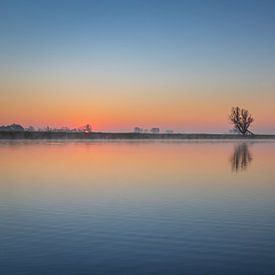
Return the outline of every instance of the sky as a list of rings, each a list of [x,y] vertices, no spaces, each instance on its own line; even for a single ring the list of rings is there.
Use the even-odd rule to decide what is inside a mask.
[[[136,126],[146,128],[158,127],[162,130],[171,129],[177,132],[208,132],[227,133],[232,127],[229,122],[228,115],[232,107],[237,105],[250,111],[255,119],[252,130],[257,133],[275,133],[275,1],[261,0],[210,0],[179,1],[171,0],[129,0],[125,1],[85,0],[26,1],[0,0],[0,124],[19,123],[26,127],[32,125],[36,127],[79,127],[89,122],[96,131],[130,131]]]

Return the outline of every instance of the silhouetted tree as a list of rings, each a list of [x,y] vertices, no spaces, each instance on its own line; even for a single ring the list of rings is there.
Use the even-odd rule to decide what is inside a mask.
[[[48,125],[45,129],[46,132],[51,132],[51,129]]]
[[[139,127],[135,127],[134,130],[135,133],[142,133],[143,131],[143,129]]]
[[[34,132],[35,130],[36,129],[32,126],[28,126],[30,127],[26,128],[26,131]]]
[[[254,119],[248,111],[249,110],[241,109],[238,107],[233,107],[229,116],[229,118],[235,129],[239,131],[242,135],[250,134],[254,135],[253,134],[250,130],[248,130]]]
[[[24,131],[24,129],[21,125],[17,124],[13,123],[15,124],[8,125],[6,126],[2,125],[4,126],[0,126],[0,131],[13,131],[20,132]]]
[[[84,127],[84,132],[89,133],[92,131],[92,126],[90,124],[86,124]]]
[[[159,134],[160,133],[160,129],[158,128],[152,128],[151,131],[151,133],[155,134]]]

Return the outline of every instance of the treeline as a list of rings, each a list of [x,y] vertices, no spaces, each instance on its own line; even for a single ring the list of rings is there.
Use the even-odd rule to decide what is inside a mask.
[[[3,131],[8,132],[17,131],[15,132],[20,132],[25,130],[21,125],[17,124],[13,124],[9,125],[5,126],[6,125],[0,126],[0,132]]]
[[[36,128],[32,126],[25,128],[22,125],[13,123],[15,124],[0,126],[0,132],[45,132],[58,132],[62,133],[67,132],[71,132],[75,133],[82,132],[88,133],[92,132],[92,126],[89,124],[76,128],[63,127],[59,128],[55,128],[47,126],[48,127],[42,128]]]

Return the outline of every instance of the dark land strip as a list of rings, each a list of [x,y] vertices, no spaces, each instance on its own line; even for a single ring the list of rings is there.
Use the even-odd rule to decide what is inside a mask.
[[[157,134],[147,133],[131,133],[133,132],[125,133],[127,132],[119,133],[97,132],[86,133],[84,132],[61,132],[39,131],[17,131],[4,131],[0,133],[0,139],[64,139],[114,139],[145,139],[143,140],[152,139],[184,139],[188,140],[197,139],[227,139],[231,140],[238,139],[250,140],[263,139],[275,139],[275,135],[245,135],[245,136],[233,134],[212,134],[196,133],[192,134],[178,133],[170,133],[172,134],[164,133]]]

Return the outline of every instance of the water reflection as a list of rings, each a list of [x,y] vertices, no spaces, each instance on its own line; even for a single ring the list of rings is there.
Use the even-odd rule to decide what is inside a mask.
[[[235,146],[233,155],[232,156],[230,160],[232,169],[235,172],[237,172],[245,170],[252,160],[252,157],[248,147],[249,147],[246,143],[242,143]]]
[[[0,141],[0,274],[69,274],[231,274],[274,274],[275,264],[272,260],[275,253],[275,238],[274,234],[275,222],[275,182],[275,142],[253,142],[253,153],[250,143],[222,141],[152,141],[148,142],[100,141]],[[251,158],[248,148],[253,154],[253,164],[245,174],[231,174],[231,159],[235,170],[249,164]]]

